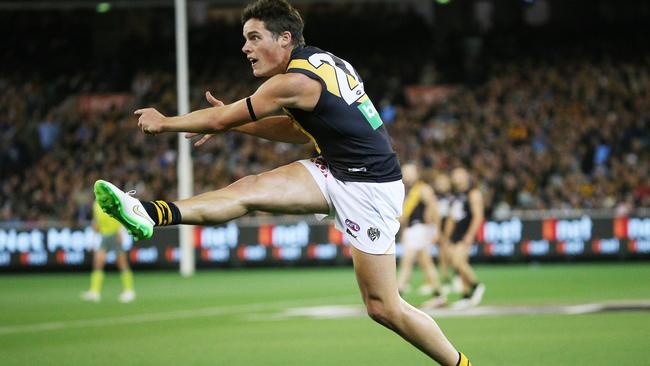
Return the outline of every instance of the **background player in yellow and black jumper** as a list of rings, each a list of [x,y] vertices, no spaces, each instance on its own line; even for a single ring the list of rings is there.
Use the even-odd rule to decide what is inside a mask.
[[[438,212],[436,195],[430,185],[421,179],[416,165],[412,163],[402,165],[403,182],[407,191],[402,218],[400,220],[402,228],[402,245],[403,251],[400,261],[400,270],[398,278],[398,288],[403,294],[407,289],[416,259],[425,275],[427,283],[432,289],[433,298],[426,303],[426,307],[439,307],[446,304],[446,297],[441,292],[439,278],[431,254],[431,247],[436,240],[437,234],[440,230],[440,217]]]
[[[463,284],[463,298],[452,305],[456,308],[461,308],[478,305],[481,301],[485,290],[484,284],[480,283],[469,261],[470,253],[480,226],[484,219],[484,208],[482,192],[477,188],[472,187],[468,171],[463,168],[455,168],[450,175],[454,191],[454,197],[451,203],[449,217],[445,226],[445,231],[449,238],[450,245],[446,248],[451,264],[461,277]]]
[[[255,76],[268,79],[250,96],[230,104],[221,103],[206,95],[214,107],[194,111],[182,116],[166,117],[153,108],[137,109],[138,125],[144,133],[183,132],[198,134],[221,134],[234,131],[271,140],[302,144],[312,142],[321,155],[320,159],[304,159],[258,174],[245,177],[225,187],[173,202],[166,202],[167,219],[160,220],[160,213],[152,202],[141,202],[103,179],[95,183],[95,193],[103,209],[120,220],[137,239],[152,237],[155,226],[184,224],[213,225],[226,222],[255,211],[291,214],[315,214],[333,217],[336,227],[346,235],[350,243],[355,272],[362,299],[371,318],[399,335],[444,366],[467,365],[468,361],[449,341],[432,318],[401,299],[397,287],[395,252],[395,238],[403,208],[404,190],[399,163],[383,121],[365,90],[363,80],[351,64],[329,52],[304,44],[303,23],[300,13],[284,0],[259,0],[246,7],[242,15],[244,43],[242,48]],[[350,39],[361,44],[364,40]],[[199,144],[210,136],[203,136]]]
[[[93,269],[91,273],[91,280],[90,289],[81,295],[84,300],[97,302],[101,300],[101,294],[104,277],[104,268],[106,261],[107,252],[116,251],[116,264],[119,270],[123,289],[118,298],[119,301],[125,303],[135,300],[135,294],[133,280],[133,275],[129,265],[127,253],[123,250],[122,225],[117,221],[102,211],[96,201],[93,206],[93,227],[101,236],[101,240],[99,246],[95,249],[93,257]]]

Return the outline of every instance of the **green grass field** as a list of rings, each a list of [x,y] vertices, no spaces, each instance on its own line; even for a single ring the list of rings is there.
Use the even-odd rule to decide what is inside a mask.
[[[79,301],[79,293],[88,286],[88,274],[0,275],[0,365],[385,365],[425,365],[434,364],[410,345],[365,317],[332,319],[316,319],[304,317],[277,319],[276,315],[286,308],[360,303],[352,268],[203,271],[192,278],[182,278],[175,273],[146,272],[136,274],[137,301],[122,305],[116,300],[120,287],[118,275],[110,272],[106,277],[102,302],[97,304]],[[475,366],[504,365],[648,365],[648,348],[650,344],[650,312],[630,311],[579,315],[516,315],[442,318],[438,322],[458,348],[467,353]],[[527,304],[577,304],[597,301],[650,299],[650,264],[646,263],[522,266],[480,266],[477,271],[487,286],[484,303],[488,305]],[[424,298],[409,294],[406,299],[419,304]]]

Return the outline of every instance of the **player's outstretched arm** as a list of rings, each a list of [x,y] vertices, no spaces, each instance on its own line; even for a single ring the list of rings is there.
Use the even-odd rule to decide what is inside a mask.
[[[300,74],[278,74],[263,83],[252,96],[227,105],[198,110],[182,116],[166,117],[153,108],[140,109],[134,112],[139,116],[138,126],[146,133],[153,134],[165,132],[184,132],[208,134],[221,133],[242,125],[268,117],[276,115],[281,112],[282,108],[297,108],[307,110],[313,110],[320,96],[321,88],[320,83]]]
[[[309,138],[303,133],[295,127],[293,122],[289,116],[275,116],[262,119],[255,122],[250,122],[232,129],[231,131],[235,131],[269,140],[274,141],[298,144],[304,144],[310,142]]]
[[[289,143],[302,144],[309,142],[309,138],[303,133],[295,127],[291,117],[285,115],[275,116],[267,117],[257,121],[252,121],[230,130],[262,138],[273,141],[285,142]],[[213,96],[210,92],[205,92],[206,100],[214,107],[220,107],[225,104]],[[197,140],[194,144],[197,147],[202,145],[214,135],[208,134]],[[198,135],[197,133],[188,133],[185,138],[192,138]]]

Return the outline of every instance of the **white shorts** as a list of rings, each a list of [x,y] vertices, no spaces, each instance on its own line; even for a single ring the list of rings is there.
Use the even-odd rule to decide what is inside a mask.
[[[306,167],[313,177],[327,201],[330,208],[330,215],[317,214],[316,217],[320,220],[331,216],[335,222],[335,227],[347,236],[351,245],[363,252],[371,254],[395,254],[395,238],[400,226],[398,219],[402,214],[404,195],[404,186],[401,180],[383,183],[363,182],[347,182],[336,179],[331,173],[326,163],[320,158],[299,161]]]
[[[414,250],[419,250],[424,249],[428,247],[433,244],[433,240],[436,234],[436,230],[435,225],[418,223],[406,228],[405,228],[403,233],[402,240],[402,244],[406,248]]]

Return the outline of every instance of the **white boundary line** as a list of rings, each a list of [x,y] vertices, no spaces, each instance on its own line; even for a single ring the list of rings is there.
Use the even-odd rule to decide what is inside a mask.
[[[352,296],[347,296],[332,296],[328,297],[288,300],[275,302],[253,303],[237,305],[232,305],[152,313],[137,314],[91,319],[84,319],[65,321],[60,321],[4,326],[0,326],[0,336],[21,333],[61,330],[65,329],[78,328],[99,327],[116,325],[145,323],[149,322],[164,321],[228,315],[245,314],[253,312],[268,310],[274,310],[279,307],[283,308],[300,306],[315,302],[320,303],[334,301],[342,301],[358,299],[358,295]]]
[[[612,311],[633,311],[637,310],[650,311],[650,300],[640,300],[638,301],[624,301],[578,304],[568,305],[506,305],[482,306],[460,309],[447,308],[423,309],[423,311],[434,318],[492,316],[529,315],[559,314],[566,315],[574,315]],[[289,308],[280,313],[270,316],[270,319],[277,320],[300,317],[323,319],[362,317],[366,316],[366,309],[360,305],[325,305],[320,306]]]

